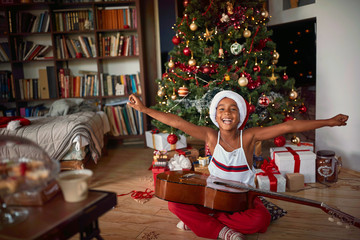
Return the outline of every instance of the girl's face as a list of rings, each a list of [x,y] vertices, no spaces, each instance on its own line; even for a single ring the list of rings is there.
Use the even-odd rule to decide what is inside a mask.
[[[216,111],[216,120],[219,125],[219,129],[230,130],[236,128],[239,123],[240,119],[239,110],[237,105],[235,101],[229,98],[224,97],[219,103],[218,103]]]

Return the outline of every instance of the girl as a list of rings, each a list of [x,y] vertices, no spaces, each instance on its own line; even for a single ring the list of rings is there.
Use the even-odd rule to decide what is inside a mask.
[[[242,130],[245,125],[248,118],[247,103],[240,95],[232,91],[224,90],[215,95],[209,107],[209,114],[212,121],[219,129],[219,131],[209,127],[202,126],[198,126],[185,120],[174,114],[162,112],[148,108],[134,95],[130,95],[128,104],[135,109],[148,115],[168,125],[181,130],[186,133],[207,143],[210,151],[213,156],[208,168],[211,175],[224,179],[238,181],[254,186],[255,173],[251,166],[254,166],[252,160],[254,148],[256,142],[273,138],[288,133],[292,133],[306,131],[327,126],[345,126],[349,116],[340,114],[332,118],[323,120],[303,120],[289,121],[268,127],[256,127]],[[169,210],[172,212],[181,220],[178,224],[178,228],[185,230],[192,230],[197,236],[206,238],[231,240],[244,239],[244,234],[250,234],[258,232],[265,232],[270,222],[271,217],[267,209],[265,208],[260,199],[255,198],[254,203],[254,208],[241,212],[229,213],[211,210],[199,206],[168,202]]]

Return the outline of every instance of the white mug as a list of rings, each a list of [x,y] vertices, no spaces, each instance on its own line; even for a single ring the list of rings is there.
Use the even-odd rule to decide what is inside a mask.
[[[87,169],[83,169],[81,170],[73,170],[62,172],[59,175],[57,179],[58,182],[62,191],[64,198],[66,202],[78,202],[83,200],[87,198],[88,192],[88,186],[93,173],[91,170]]]

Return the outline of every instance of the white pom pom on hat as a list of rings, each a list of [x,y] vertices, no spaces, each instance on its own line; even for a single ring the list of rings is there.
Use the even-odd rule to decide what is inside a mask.
[[[219,127],[219,125],[216,120],[216,109],[219,102],[224,98],[229,98],[235,101],[239,109],[240,119],[238,126],[239,129],[243,129],[245,125],[248,118],[248,104],[242,96],[235,92],[228,90],[223,90],[215,95],[211,102],[209,109],[209,114],[210,118],[214,124],[218,127]]]

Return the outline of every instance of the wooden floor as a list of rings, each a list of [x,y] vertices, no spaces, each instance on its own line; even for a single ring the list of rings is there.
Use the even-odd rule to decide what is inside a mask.
[[[160,239],[164,240],[195,239],[202,239],[190,231],[182,231],[175,228],[178,220],[173,214],[168,211],[166,202],[155,197],[143,204],[137,202],[128,195],[119,197],[117,207],[103,215],[99,220],[102,237],[107,240],[138,239]],[[98,164],[88,163],[85,167],[94,170],[91,188],[95,189],[113,191],[119,194],[127,193],[134,190],[139,191],[144,191],[148,188],[153,188],[152,172],[147,169],[151,166],[153,150],[140,145],[128,146],[109,143],[107,155],[102,157]],[[247,235],[247,239],[274,239],[278,240],[285,239],[335,239],[360,239],[360,229],[353,227],[347,229],[343,226],[339,226],[327,220],[328,215],[319,209],[307,206],[276,200],[270,200],[274,203],[288,211],[287,215],[271,223],[266,233]],[[360,218],[360,174],[355,172],[342,170],[339,181],[329,187],[319,184],[313,184],[306,190],[291,194],[298,196],[324,202],[356,217]],[[78,239],[77,235],[71,239]]]

